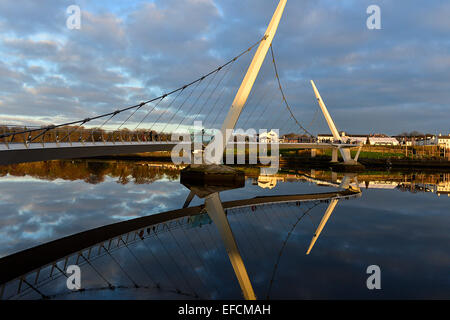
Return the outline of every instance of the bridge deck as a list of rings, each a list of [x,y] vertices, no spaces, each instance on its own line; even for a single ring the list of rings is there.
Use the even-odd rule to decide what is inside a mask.
[[[67,143],[32,143],[27,146],[23,143],[0,144],[0,165],[5,165],[17,163],[63,159],[71,159],[113,155],[128,154],[161,151],[170,151],[180,142],[162,141],[154,141],[150,142],[87,142],[83,143],[79,142]],[[350,148],[357,147],[357,145],[349,144],[308,143],[279,143],[279,149],[313,149]],[[246,143],[249,144],[259,144],[257,143]]]

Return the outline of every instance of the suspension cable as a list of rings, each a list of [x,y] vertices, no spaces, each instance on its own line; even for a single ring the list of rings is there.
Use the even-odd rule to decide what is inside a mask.
[[[278,267],[281,257],[288,241],[290,237],[300,221],[302,220],[304,216],[309,214],[310,211],[314,208],[320,204],[316,202],[313,206],[304,211],[304,212],[297,220],[293,225],[289,231],[286,237],[278,254],[277,258],[272,274],[271,279],[269,283],[269,287],[267,293],[266,299],[268,300],[270,296],[270,294],[274,280]]]
[[[216,76],[218,73],[218,71],[216,71],[212,77],[210,79],[206,86],[204,86],[204,87],[191,106],[189,110],[186,114],[187,116],[183,118],[183,119],[179,125],[175,128],[174,132],[178,132],[177,131],[180,126],[184,121],[184,120],[189,118],[188,114],[192,111],[199,100],[202,97],[206,90],[208,90],[209,87],[214,80]]]
[[[147,104],[158,100],[183,90],[193,85],[207,77],[222,69],[250,51],[256,46],[258,45],[268,37],[264,36],[254,44],[244,51],[235,57],[231,59],[224,64],[215,69],[208,73],[196,79],[185,85],[171,91],[158,97],[130,106],[110,112],[92,117],[79,120],[72,121],[57,125],[51,125],[44,127],[33,129],[25,130],[17,132],[12,132],[0,134],[0,138],[5,138],[17,134],[22,134],[41,131],[44,130],[51,130],[57,128],[77,124],[80,126],[74,130],[76,130],[84,124],[93,120],[94,120],[109,116],[114,116],[120,113],[124,112],[128,110],[139,108]]]
[[[270,47],[272,58],[272,60],[275,72],[276,77],[279,87],[280,92],[282,96],[282,99],[286,107],[289,112],[291,117],[296,123],[300,129],[301,129],[307,134],[314,138],[314,135],[313,135],[301,125],[294,115],[288,103],[283,90],[279,76],[274,54],[272,45],[271,43]]]
[[[194,91],[195,91],[202,81],[203,80],[199,81],[187,96],[180,105],[177,110],[173,113],[171,118],[170,119],[166,124],[165,127],[160,131],[163,132],[164,132],[167,127],[173,119],[175,116],[185,104],[190,98],[192,95]]]

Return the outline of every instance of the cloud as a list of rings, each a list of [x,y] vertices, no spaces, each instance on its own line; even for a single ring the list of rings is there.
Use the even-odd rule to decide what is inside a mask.
[[[108,6],[81,0],[82,30],[68,30],[65,25],[67,2],[47,0],[18,6],[14,1],[2,1],[0,8],[1,38],[0,43],[0,90],[2,94],[0,114],[9,116],[3,122],[12,117],[31,116],[71,120],[109,111],[151,98],[180,86],[211,70],[256,42],[263,33],[275,7],[275,3],[252,0],[243,1],[191,0],[108,2]],[[365,23],[367,18],[366,9],[370,1],[321,1],[288,2],[274,42],[274,46],[282,82],[296,116],[305,124],[312,120],[317,108],[308,80],[314,79],[340,129],[350,132],[384,132],[392,134],[400,132],[399,128],[432,132],[449,130],[441,115],[447,113],[450,94],[448,89],[450,61],[446,13],[450,7],[440,1],[429,1],[425,9],[420,1],[380,1],[382,30],[368,30]],[[279,94],[276,90],[272,67],[268,58],[254,87],[254,96],[267,92],[276,97],[267,108],[269,114],[282,114],[279,121],[272,120],[274,126],[296,128],[286,110],[280,107]],[[205,109],[199,118],[206,118],[209,112],[219,115],[213,125],[220,125],[250,59],[250,55],[239,61],[221,85],[225,92],[215,110]],[[259,107],[255,98],[243,111],[241,124]],[[328,130],[320,116],[311,129],[315,132]],[[182,110],[186,112],[193,101],[189,100]],[[172,121],[183,119],[177,116]]]

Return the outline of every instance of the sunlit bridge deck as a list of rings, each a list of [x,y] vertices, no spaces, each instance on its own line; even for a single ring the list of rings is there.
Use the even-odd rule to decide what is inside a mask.
[[[155,141],[123,142],[120,141],[116,142],[83,142],[61,143],[29,143],[31,144],[18,143],[0,144],[0,165],[5,165],[17,163],[64,159],[70,159],[116,155],[163,151],[171,151],[175,145],[184,143],[168,141]],[[317,149],[344,148],[354,148],[358,146],[350,144],[335,144],[331,145],[327,143],[278,143],[278,149]],[[231,142],[227,146],[232,147]],[[270,149],[270,143],[266,146]],[[246,146],[248,149],[249,145],[247,142]],[[239,143],[234,144],[239,146]]]

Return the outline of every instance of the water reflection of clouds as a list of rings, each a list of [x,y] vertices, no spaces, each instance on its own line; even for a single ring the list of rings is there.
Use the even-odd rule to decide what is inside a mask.
[[[349,201],[340,201],[310,255],[305,254],[315,230],[326,208],[326,203],[312,210],[310,216],[305,216],[292,232],[279,260],[270,293],[270,298],[391,298],[450,297],[450,236],[448,232],[450,221],[448,198],[438,198],[432,193],[412,193],[395,190],[370,190],[363,190],[363,197]],[[174,180],[158,180],[150,184],[119,184],[115,178],[106,177],[103,183],[94,185],[79,181],[58,180],[57,184],[35,179],[13,179],[1,184],[0,203],[0,256],[98,226],[181,207],[189,191]],[[258,298],[265,298],[274,269],[284,241],[306,205],[302,204],[299,208],[267,206],[253,212],[248,209],[228,216]],[[224,248],[213,224],[187,230],[189,239],[201,258],[207,261],[207,266],[197,264],[195,255],[190,257],[198,272],[211,287],[221,288],[220,298],[240,298],[240,291]],[[262,189],[248,182],[246,187],[221,193],[222,201],[248,198],[264,195],[325,192],[333,189],[302,183],[278,183],[274,190]],[[174,297],[169,294],[128,290],[115,293],[109,291],[93,294],[96,298],[125,298]],[[382,292],[368,291],[365,285],[367,265],[378,264],[382,271]],[[182,282],[164,249],[156,246],[152,249],[163,261],[171,275]],[[109,275],[125,283],[129,281],[114,264],[97,264]],[[162,239],[169,249],[181,254],[168,234]],[[138,265],[129,265],[128,272],[145,277]],[[145,247],[138,245],[135,252],[143,254],[145,259]],[[191,205],[204,203],[197,197]],[[183,261],[183,266],[188,268],[188,261]],[[160,270],[159,278],[165,278]],[[133,261],[131,256],[125,261]]]
[[[45,242],[63,237],[75,233],[107,224],[181,207],[188,190],[176,182],[171,182],[164,180],[157,181],[151,184],[130,184],[124,185],[116,183],[116,179],[107,177],[104,183],[94,185],[79,181],[69,181],[60,179],[53,181],[40,180],[32,178],[2,177],[0,185],[0,238],[1,243],[0,256],[6,255]]]
[[[319,218],[325,209],[325,203],[310,211],[315,223],[307,219],[301,221],[294,230],[284,248],[275,270],[280,251],[289,231],[303,212],[299,208],[270,206],[253,211],[240,209],[228,216],[249,275],[258,298],[265,298],[269,295],[271,299],[289,298],[304,299],[332,298],[337,299],[354,298],[449,298],[450,284],[448,280],[449,261],[445,243],[448,239],[444,227],[436,230],[431,222],[424,223],[428,217],[422,216],[409,222],[414,216],[409,217],[389,211],[373,209],[362,212],[353,205],[359,200],[342,202],[337,207],[324,232],[310,255],[304,255]],[[179,259],[181,268],[188,277],[191,285],[200,290],[204,287],[191,271],[193,265],[208,289],[214,292],[219,287],[219,298],[241,298],[240,290],[223,246],[213,224],[198,229],[188,228],[185,235],[179,230],[173,232],[180,242],[188,239],[201,256],[206,258],[206,266],[200,263],[190,246],[183,242],[187,258]],[[170,264],[167,251],[181,258],[180,252],[171,236],[167,233],[160,236],[167,249],[152,245],[154,253],[158,255],[182,290],[188,290],[179,271]],[[382,291],[369,291],[366,287],[366,267],[372,264],[380,265],[382,272]],[[127,290],[119,292],[104,292],[102,297],[107,298],[117,297],[138,299],[167,297],[164,293]],[[121,261],[127,261],[127,271],[142,282],[145,277],[139,267],[130,263],[131,259],[123,249]],[[129,280],[110,262],[105,270],[115,275],[117,281],[127,284]],[[138,246],[134,252],[144,259],[146,247]],[[408,236],[419,224],[423,226],[421,235]],[[442,239],[442,243],[436,244],[436,239]],[[99,298],[94,293],[91,297]],[[177,296],[168,295],[171,299]]]

